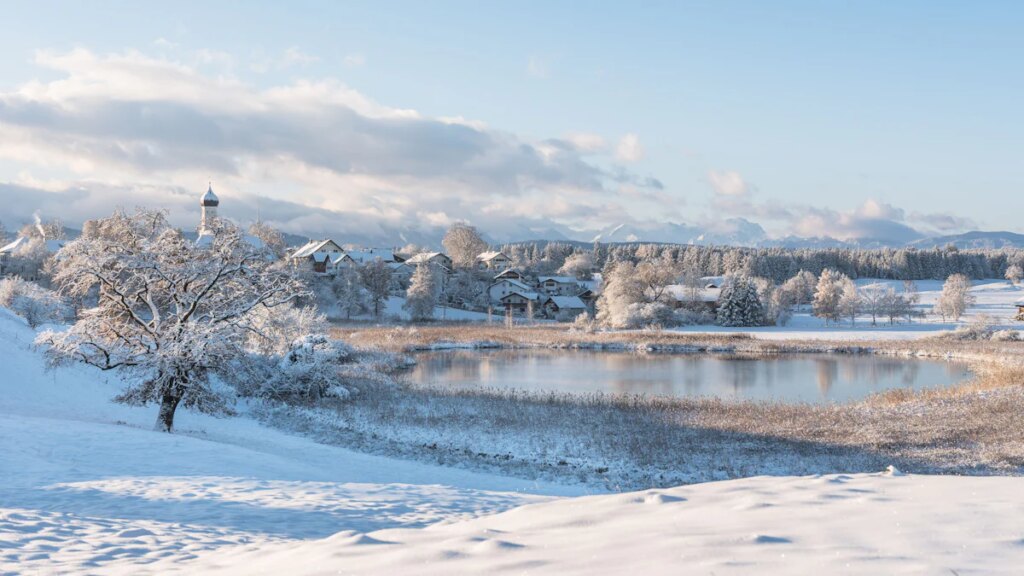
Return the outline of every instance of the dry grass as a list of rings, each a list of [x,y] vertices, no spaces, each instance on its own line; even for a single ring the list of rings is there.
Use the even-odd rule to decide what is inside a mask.
[[[708,351],[747,355],[810,352],[867,353],[958,358],[970,361],[976,377],[956,388],[887,392],[853,404],[815,405],[601,394],[578,395],[500,390],[460,390],[395,386],[367,387],[355,401],[312,408],[279,405],[266,407],[263,417],[277,425],[360,450],[527,477],[587,483],[616,491],[762,474],[802,474],[882,470],[889,463],[913,473],[1016,474],[1024,472],[1024,344],[1017,342],[881,341],[873,342],[767,342],[748,337],[646,332],[576,334],[555,327],[433,326],[412,328],[338,329],[335,335],[359,346],[409,351],[438,345],[490,345],[508,347],[572,347],[684,352]]]

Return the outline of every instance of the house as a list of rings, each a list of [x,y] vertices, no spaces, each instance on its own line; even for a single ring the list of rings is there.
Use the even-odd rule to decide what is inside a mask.
[[[694,295],[689,287],[681,285],[671,285],[667,287],[667,293],[672,297],[672,303],[674,308],[692,308],[697,307],[713,313],[717,310],[721,289],[717,287],[700,289],[698,294]]]
[[[401,292],[406,290],[409,286],[414,271],[413,267],[409,266],[404,262],[391,262],[386,264],[391,271],[391,290],[395,292]]]
[[[1024,299],[1022,299],[1017,301],[1016,305],[1017,307],[1017,315],[1016,320],[1024,322]]]
[[[585,302],[578,296],[550,296],[545,299],[542,308],[547,317],[565,321],[574,319],[581,314],[588,312],[589,308]]]
[[[437,267],[449,273],[453,267],[452,259],[440,252],[425,252],[413,256],[405,260],[406,264],[413,267],[423,264],[429,264]]]
[[[479,254],[476,258],[477,266],[481,269],[507,269],[512,263],[511,259],[500,251],[489,251]]]
[[[535,289],[522,281],[513,279],[506,278],[493,283],[487,288],[488,297],[493,302],[500,302],[502,298],[512,293],[517,292],[524,294],[527,293],[536,293]]]
[[[595,309],[597,300],[599,295],[595,291],[591,289],[586,289],[581,293],[577,296],[587,307],[592,313]]]
[[[540,290],[544,293],[551,296],[575,296],[584,291],[579,282],[575,277],[569,276],[540,276],[538,279]]]
[[[55,255],[68,242],[64,240],[52,240],[42,239],[42,244],[36,244],[41,239],[21,236],[10,243],[0,248],[0,275],[9,274],[12,262],[20,253],[24,256],[28,252],[39,254],[36,250],[43,250],[47,256]],[[20,275],[26,279],[34,281],[38,272],[37,266],[31,266],[27,269],[23,265],[13,272]]]
[[[494,281],[499,281],[505,279],[509,279],[523,281],[523,275],[517,270],[509,268],[494,276]]]
[[[517,315],[525,315],[533,306],[536,311],[540,295],[534,292],[524,292],[514,291],[502,297],[499,301],[505,311]]]
[[[346,261],[359,265],[363,265],[375,261],[380,261],[386,263],[392,263],[397,262],[394,251],[390,249],[370,248],[362,248],[358,249],[349,249],[344,252],[350,259]]]
[[[290,258],[293,266],[309,266],[314,272],[327,274],[329,266],[333,266],[335,261],[341,258],[345,251],[336,243],[329,239],[311,241],[294,251]]]

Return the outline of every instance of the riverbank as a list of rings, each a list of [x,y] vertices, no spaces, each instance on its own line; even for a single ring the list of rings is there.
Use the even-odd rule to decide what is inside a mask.
[[[711,337],[663,332],[578,333],[548,328],[430,327],[365,329],[335,334],[352,343],[405,351],[454,347],[531,347],[629,349],[643,352],[776,354],[812,352],[853,353],[955,358],[969,361],[976,377],[961,386],[917,392],[897,390],[852,403],[819,405],[602,394],[531,393],[513,390],[470,390],[393,386],[367,388],[356,401],[319,407],[266,406],[260,415],[267,423],[314,437],[321,442],[354,447],[362,451],[526,478],[587,485],[598,489],[620,491],[760,475],[815,474],[877,471],[891,464],[915,473],[970,474],[1021,474],[1024,470],[1024,345],[1018,342],[884,341],[853,344],[835,341],[775,342],[727,335]]]

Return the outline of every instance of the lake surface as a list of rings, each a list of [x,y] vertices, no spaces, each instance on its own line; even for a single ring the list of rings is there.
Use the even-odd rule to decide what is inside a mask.
[[[969,378],[971,374],[964,363],[897,358],[867,355],[807,354],[771,356],[739,356],[723,354],[638,354],[621,352],[549,350],[460,350],[416,354],[418,363],[407,376],[412,384],[448,386],[462,388],[512,388],[534,391],[595,392],[680,396],[712,396],[727,399],[770,400],[819,403],[858,400],[876,392],[897,388],[919,389],[954,385]]]

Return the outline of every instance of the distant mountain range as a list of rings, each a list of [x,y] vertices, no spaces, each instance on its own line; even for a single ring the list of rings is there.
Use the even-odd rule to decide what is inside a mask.
[[[959,234],[927,237],[905,242],[891,240],[866,238],[845,241],[829,237],[806,237],[790,236],[779,238],[769,238],[761,226],[742,218],[728,219],[712,229],[674,223],[644,224],[623,224],[599,230],[576,230],[549,224],[535,228],[522,226],[497,234],[485,235],[485,239],[495,245],[523,242],[564,242],[581,245],[590,245],[594,243],[642,243],[707,245],[799,249],[856,248],[865,249],[888,248],[943,249],[951,246],[961,250],[1015,248],[1024,249],[1024,234],[1002,231],[972,231]],[[371,238],[342,232],[321,235],[316,237],[330,237],[344,245],[396,248],[411,243],[427,247],[439,248],[444,234],[444,228],[401,230],[382,230]],[[284,233],[287,245],[296,246],[305,244],[310,238],[301,235]],[[75,238],[80,234],[80,230],[65,227],[65,233],[68,238]],[[184,230],[186,237],[195,238],[194,230]]]

